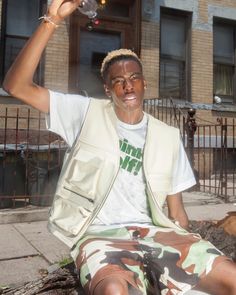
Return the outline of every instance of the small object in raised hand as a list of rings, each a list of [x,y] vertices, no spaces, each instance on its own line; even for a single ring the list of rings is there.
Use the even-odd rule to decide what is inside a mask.
[[[85,1],[81,1],[81,3],[79,5],[80,9],[81,7],[82,9],[85,4]]]

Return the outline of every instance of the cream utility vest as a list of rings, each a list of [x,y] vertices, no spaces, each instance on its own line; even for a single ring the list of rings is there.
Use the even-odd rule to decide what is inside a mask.
[[[57,187],[52,207],[50,211],[49,224],[49,230],[71,248],[83,235],[96,217],[107,198],[118,173],[120,160],[119,139],[116,129],[117,121],[113,103],[107,100],[101,100],[91,99],[90,103],[80,135],[69,152],[66,155]],[[166,199],[168,192],[172,191],[171,183],[172,171],[179,154],[180,135],[178,129],[168,126],[151,116],[147,114],[148,122],[146,141],[144,148],[143,167],[147,188],[147,195],[151,210],[152,219],[154,224],[159,226],[170,227],[175,229],[180,227],[166,217],[162,211],[162,207]]]

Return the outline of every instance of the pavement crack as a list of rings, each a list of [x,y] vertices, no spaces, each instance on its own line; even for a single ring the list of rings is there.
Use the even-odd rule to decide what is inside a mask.
[[[16,227],[14,223],[13,226],[15,229],[24,239],[25,240],[38,252],[40,253],[38,254],[30,255],[27,257],[39,256],[44,259],[47,263],[51,264],[51,262],[39,251],[41,250],[37,248],[24,233],[21,232],[21,230],[19,230],[17,226]]]
[[[33,255],[28,255],[15,257],[11,257],[2,259],[0,259],[0,262],[8,261],[12,260],[16,260],[20,259],[29,258],[38,257],[42,257],[42,255],[38,254],[31,254]]]

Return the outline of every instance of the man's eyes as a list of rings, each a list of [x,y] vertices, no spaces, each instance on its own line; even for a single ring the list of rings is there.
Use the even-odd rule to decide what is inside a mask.
[[[140,79],[143,77],[139,74],[135,74],[131,76],[130,79],[131,80],[135,80]]]
[[[134,74],[132,75],[128,78],[127,79],[123,78],[117,78],[113,80],[113,84],[122,85],[127,81],[125,80],[133,81],[140,80],[142,77],[142,75],[138,74]]]
[[[113,81],[115,85],[116,84],[123,84],[125,81],[125,79],[123,79],[119,78],[121,79],[116,79]]]

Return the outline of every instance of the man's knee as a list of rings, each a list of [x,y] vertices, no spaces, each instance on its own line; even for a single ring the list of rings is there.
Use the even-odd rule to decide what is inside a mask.
[[[106,278],[100,282],[99,282],[94,291],[94,295],[102,295],[100,294],[107,295],[127,295],[129,294],[128,289],[128,284],[124,279],[112,277],[107,277],[109,278]]]
[[[211,294],[220,295],[235,295],[236,293],[236,279],[235,281],[236,273],[236,264],[228,260],[227,260],[220,263],[205,277],[201,280],[197,286],[197,289],[207,292]]]

